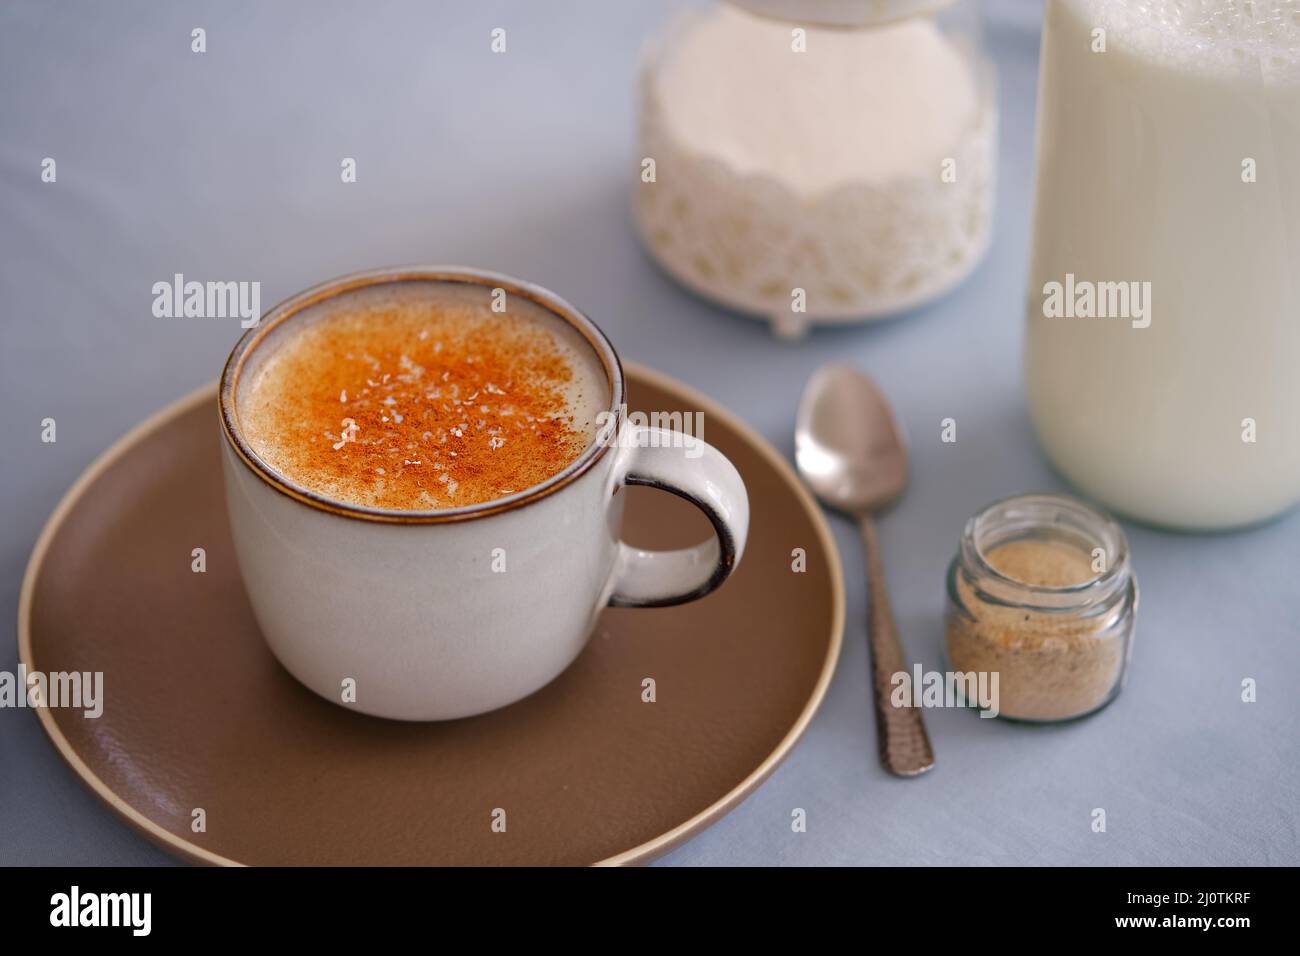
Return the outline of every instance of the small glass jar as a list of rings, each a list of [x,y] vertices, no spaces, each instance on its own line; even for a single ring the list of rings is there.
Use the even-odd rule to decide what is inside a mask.
[[[949,669],[960,674],[985,674],[993,704],[985,709],[991,714],[1022,721],[1047,722],[1067,720],[1093,713],[1112,701],[1123,686],[1130,657],[1139,594],[1125,535],[1116,521],[1072,497],[1029,493],[990,504],[966,523],[957,552],[948,570],[945,622],[945,649]]]

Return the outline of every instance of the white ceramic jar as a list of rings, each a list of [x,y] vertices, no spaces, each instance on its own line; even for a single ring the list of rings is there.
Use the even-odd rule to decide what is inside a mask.
[[[1041,442],[1053,464],[1082,491],[1130,517],[1187,530],[1242,526],[1272,517],[1300,501],[1300,8],[1284,0],[1145,0],[1048,0],[1042,44],[1038,124],[1038,171],[1025,358],[1028,405]]]
[[[948,291],[975,267],[989,243],[995,178],[997,113],[993,69],[980,54],[977,16],[971,6],[921,0],[869,3],[853,0],[792,4],[776,0],[748,0],[683,15],[647,53],[641,79],[639,174],[634,190],[634,213],[645,245],[663,268],[682,285],[726,307],[769,320],[779,333],[800,334],[810,325],[880,318],[920,305]],[[853,26],[820,27],[819,21]]]

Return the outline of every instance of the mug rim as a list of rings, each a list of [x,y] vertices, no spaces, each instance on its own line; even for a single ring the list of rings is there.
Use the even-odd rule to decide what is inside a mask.
[[[539,285],[501,273],[460,266],[399,266],[360,271],[321,282],[276,304],[237,340],[224,366],[218,387],[218,410],[224,438],[246,467],[271,488],[306,506],[343,517],[388,524],[435,524],[477,519],[520,508],[550,496],[586,473],[617,444],[594,439],[571,463],[542,482],[507,496],[456,508],[403,511],[350,503],[314,492],[275,470],[252,449],[239,428],[235,398],[243,365],[260,343],[276,328],[310,306],[369,287],[404,282],[456,282],[503,288],[509,293],[521,295],[563,321],[580,334],[600,359],[610,388],[610,405],[606,411],[614,416],[613,434],[620,434],[627,389],[621,362],[608,337],[592,319],[561,297]]]

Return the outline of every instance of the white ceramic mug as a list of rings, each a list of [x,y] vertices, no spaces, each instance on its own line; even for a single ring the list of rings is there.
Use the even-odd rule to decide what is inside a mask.
[[[741,558],[747,533],[748,501],[742,479],[728,460],[702,441],[626,421],[624,379],[619,359],[604,334],[583,314],[548,290],[506,276],[458,268],[377,270],[330,281],[273,307],[236,345],[224,369],[219,397],[228,510],[238,561],[254,613],[273,653],[298,680],[325,698],[369,714],[405,720],[441,720],[482,713],[519,700],[548,683],[568,666],[585,646],[597,615],[605,606],[652,607],[683,603],[706,595],[722,583]],[[258,458],[240,432],[237,401],[241,367],[267,336],[311,304],[379,284],[451,281],[501,288],[542,305],[580,332],[599,359],[609,383],[609,428],[569,466],[533,488],[487,503],[429,512],[388,511],[326,499],[279,474]],[[663,552],[637,549],[618,540],[625,484],[651,485],[687,499],[703,511],[715,529],[715,537],[695,547]],[[504,555],[506,571],[494,570],[494,556]]]

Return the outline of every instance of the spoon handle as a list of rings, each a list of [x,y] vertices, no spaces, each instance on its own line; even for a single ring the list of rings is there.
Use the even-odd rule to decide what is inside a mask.
[[[859,523],[865,548],[868,583],[868,631],[871,656],[880,760],[887,770],[899,776],[915,776],[928,770],[934,765],[934,757],[920,707],[895,707],[891,701],[893,675],[907,670],[890,605],[883,565],[873,519],[869,514],[859,515]]]

